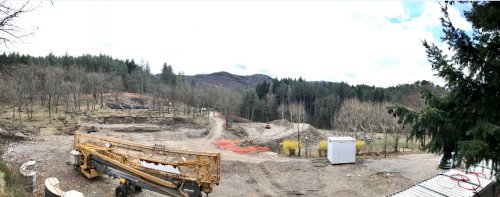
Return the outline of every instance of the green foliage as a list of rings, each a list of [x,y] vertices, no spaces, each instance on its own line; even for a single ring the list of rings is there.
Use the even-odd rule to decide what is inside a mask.
[[[257,95],[259,99],[261,99],[269,92],[270,86],[271,84],[265,81],[261,83],[260,83],[257,85],[255,90],[256,90]]]
[[[413,125],[412,135],[423,141],[425,135],[431,135],[431,140],[424,148],[432,152],[444,154],[443,162],[452,157],[452,152],[457,152],[458,159],[465,158],[467,167],[484,160],[491,161],[498,181],[500,172],[500,86],[500,65],[499,56],[500,34],[498,33],[500,29],[500,4],[493,2],[472,2],[472,9],[464,14],[469,22],[471,22],[474,30],[471,36],[464,31],[453,26],[449,18],[446,3],[442,9],[444,15],[441,19],[444,35],[443,39],[455,53],[449,57],[438,47],[425,41],[423,42],[429,61],[439,77],[446,81],[450,93],[445,96],[440,96],[423,89],[422,94],[425,101],[425,107],[419,112],[412,111],[400,106],[393,106],[388,108],[388,112],[399,118],[403,124]]]
[[[101,54],[97,56],[90,55],[74,56],[65,55],[63,56],[56,56],[51,53],[44,57],[35,57],[28,55],[21,55],[18,53],[14,53],[6,54],[4,53],[0,55],[0,65],[11,65],[16,67],[20,64],[36,67],[42,67],[46,66],[63,68],[67,73],[76,72],[81,69],[87,72],[103,73],[109,76],[108,82],[117,81],[122,84],[119,85],[125,89],[119,91],[140,92],[151,92],[149,83],[150,85],[155,77],[151,73],[150,68],[147,62],[136,63],[135,60],[123,60],[115,59],[110,56]],[[169,85],[174,85],[178,84],[182,77],[174,73],[172,66],[165,63],[162,70],[160,77],[162,81]]]
[[[282,79],[274,79],[270,82],[263,82],[258,84],[255,89],[250,88],[244,91],[243,101],[240,110],[240,114],[244,117],[257,121],[264,121],[276,119],[280,119],[282,114],[279,109],[280,105],[285,105],[285,115],[288,111],[288,104],[295,103],[304,103],[308,123],[320,128],[332,128],[332,120],[343,102],[348,99],[357,98],[361,101],[383,103],[383,102],[400,103],[401,105],[408,106],[413,109],[420,108],[423,103],[420,94],[421,88],[428,88],[430,93],[440,95],[444,94],[444,89],[435,85],[428,81],[419,81],[412,84],[404,84],[393,87],[383,88],[365,85],[360,85],[352,86],[343,82],[308,82],[302,79],[297,79],[286,78]],[[271,105],[267,104],[269,95],[274,98]],[[252,95],[257,95],[257,99],[253,99]],[[289,118],[288,115],[283,118]]]
[[[0,196],[11,197],[21,197],[28,196],[26,192],[25,191],[24,187],[19,178],[20,175],[16,171],[11,169],[5,162],[2,158],[1,156],[0,159],[0,173],[3,173],[4,177],[3,175],[4,180],[0,180],[0,182],[6,183],[4,188],[0,188]],[[3,145],[3,141],[0,141],[0,146]],[[3,154],[0,150],[0,155],[4,155]]]
[[[164,63],[162,68],[160,76],[161,76],[162,81],[166,84],[171,85],[175,85],[177,80],[176,81],[176,76],[171,65],[166,65],[168,64]]]
[[[359,154],[361,150],[361,149],[365,144],[365,142],[361,140],[357,140],[355,144],[356,148],[356,153]]]

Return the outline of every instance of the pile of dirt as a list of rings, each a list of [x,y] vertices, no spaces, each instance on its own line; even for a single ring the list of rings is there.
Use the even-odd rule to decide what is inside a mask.
[[[116,99],[114,99],[110,98],[106,100],[106,106],[107,106],[112,109],[117,109],[121,110],[126,109],[150,109],[150,106],[147,100],[144,98],[135,97],[119,96],[118,102]]]
[[[125,104],[121,103],[122,104],[106,103],[107,104],[105,105],[111,109],[116,109],[120,110],[127,109],[149,109],[149,107],[142,105],[137,106]]]
[[[327,138],[328,137],[317,130],[317,129],[312,126],[308,125],[307,126],[305,129],[301,130],[300,131],[300,138],[302,143],[305,144],[307,137],[307,143],[312,144],[317,144],[322,140],[326,140]],[[289,135],[285,137],[278,139],[280,142],[285,139],[297,139],[297,132],[294,133]]]
[[[302,144],[306,144],[306,136],[307,138],[307,144],[309,144],[309,146],[313,146],[319,143],[319,141],[327,139],[327,136],[323,134],[316,129],[312,126],[306,124],[306,128],[300,131],[300,140]],[[294,132],[290,132],[290,134],[279,138],[269,139],[269,140],[262,143],[264,145],[268,147],[271,151],[275,152],[279,152],[280,148],[280,143],[285,139],[297,140],[297,133],[296,131]]]
[[[19,132],[27,136],[33,135],[34,134],[39,133],[40,128],[35,128],[37,127],[31,128],[29,128],[24,125],[25,124],[15,122],[11,122],[6,120],[0,120],[0,134],[8,136],[12,136]]]
[[[248,119],[242,117],[236,116],[232,116],[232,121],[236,123],[251,123],[252,121]]]
[[[285,127],[289,127],[293,126],[293,123],[292,123],[286,119],[277,119],[279,120],[274,120],[270,122],[272,124]]]
[[[226,138],[235,139],[242,139],[248,137],[248,133],[245,130],[245,129],[239,126],[233,126],[233,127],[226,129],[226,134],[230,134],[229,135],[225,135]]]
[[[86,125],[86,124],[82,127],[85,131],[89,130],[93,127],[94,127],[98,130],[105,130],[121,132],[153,132],[160,131],[160,127],[156,125],[144,124],[117,124],[105,125],[107,124],[93,125],[94,124]]]
[[[102,124],[140,124],[148,122],[149,118],[150,117],[140,116],[118,116],[114,115],[112,116],[105,116],[97,117],[97,123]]]
[[[132,115],[111,115],[109,116],[101,116],[93,118],[94,119],[95,119],[97,123],[102,124],[147,124],[164,125],[187,124],[195,124],[194,120],[192,119],[177,117],[169,117],[165,118],[157,117],[153,117]]]

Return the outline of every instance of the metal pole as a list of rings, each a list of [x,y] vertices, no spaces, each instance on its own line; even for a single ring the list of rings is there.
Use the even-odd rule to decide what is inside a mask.
[[[384,147],[384,158],[385,158],[387,154],[387,149],[386,151],[387,145],[387,130],[383,131],[385,132]]]

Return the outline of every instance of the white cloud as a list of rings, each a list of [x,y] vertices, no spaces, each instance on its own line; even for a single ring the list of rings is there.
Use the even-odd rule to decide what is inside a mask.
[[[164,61],[172,65],[176,71],[181,70],[188,74],[208,73],[222,70],[239,74],[249,75],[265,70],[276,77],[304,77],[308,80],[346,81],[352,84],[362,83],[381,86],[387,86],[408,83],[423,79],[429,80],[442,84],[433,74],[421,43],[423,39],[438,43],[429,28],[439,26],[440,9],[436,2],[426,1],[424,11],[419,17],[409,18],[399,1],[372,2],[326,1],[305,2],[299,1],[254,1],[188,1],[184,2],[174,1],[132,2],[107,1],[101,2],[73,1],[55,1],[53,6],[45,2],[42,7],[24,17],[24,26],[39,28],[34,35],[26,40],[29,44],[16,44],[17,51],[34,55],[45,55],[51,52],[57,55],[62,55],[66,52],[72,55],[105,53],[117,58],[133,58],[137,61],[142,58],[149,62],[153,72],[158,73]],[[471,28],[458,11],[451,7],[450,15],[458,27]],[[387,17],[404,19],[402,23],[395,24],[388,21]],[[248,69],[239,69],[234,65],[245,65]]]

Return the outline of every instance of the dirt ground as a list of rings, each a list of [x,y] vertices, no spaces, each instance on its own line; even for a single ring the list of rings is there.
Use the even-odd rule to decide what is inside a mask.
[[[382,196],[398,191],[439,172],[436,168],[440,156],[428,154],[415,154],[401,155],[385,159],[359,159],[356,164],[330,165],[324,160],[304,158],[290,158],[270,152],[247,154],[240,154],[225,150],[218,149],[213,142],[225,135],[222,119],[210,116],[209,132],[204,135],[184,140],[171,135],[169,130],[154,132],[130,132],[102,131],[95,133],[146,144],[162,144],[168,147],[197,151],[214,152],[220,152],[222,156],[220,185],[216,186],[210,196],[292,196],[296,195],[313,196]],[[59,179],[63,190],[77,190],[88,196],[114,196],[114,190],[119,181],[104,176],[92,180],[88,180],[66,163],[69,159],[69,152],[72,148],[73,136],[46,134],[42,133],[32,141],[24,141],[7,145],[4,149],[3,158],[12,165],[18,166],[29,160],[37,160],[37,167],[38,192],[42,191],[42,180],[48,177],[55,177]],[[149,191],[144,191],[135,196],[161,196]],[[275,127],[277,133],[282,129],[286,130],[287,126]],[[259,131],[255,133],[248,136],[257,135]]]

